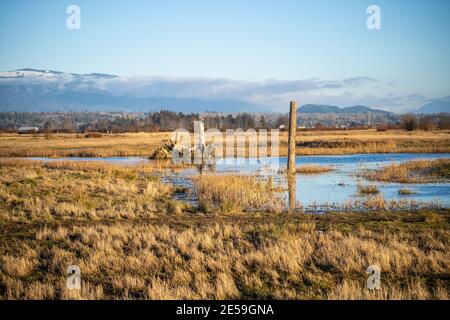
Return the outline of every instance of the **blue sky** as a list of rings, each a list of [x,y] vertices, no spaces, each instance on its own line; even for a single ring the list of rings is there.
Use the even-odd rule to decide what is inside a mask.
[[[275,107],[291,99],[297,99],[302,103],[327,103],[345,106],[360,103],[395,111],[419,106],[431,100],[450,96],[450,1],[444,0],[340,0],[253,0],[177,1],[127,0],[1,0],[0,5],[0,70],[4,71],[27,67],[81,73],[101,72],[125,76],[156,77],[183,84],[198,81],[205,85],[205,90],[212,90],[205,83],[224,78],[235,87],[243,83],[262,83],[261,88],[241,99],[271,104]],[[366,9],[371,3],[381,7],[382,30],[371,31],[366,28]],[[81,29],[69,31],[66,27],[66,7],[76,3],[81,9]],[[290,90],[289,86],[299,83],[340,83],[344,85],[334,87],[330,85],[312,89],[307,84]],[[272,91],[274,81],[286,90]],[[266,93],[264,88],[267,83],[272,84]],[[184,89],[186,95],[195,95]]]

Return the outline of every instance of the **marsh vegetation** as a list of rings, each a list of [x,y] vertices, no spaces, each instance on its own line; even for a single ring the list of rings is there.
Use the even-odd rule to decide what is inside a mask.
[[[379,194],[380,192],[380,191],[377,186],[373,185],[361,185],[361,184],[357,186],[359,195],[368,195]]]
[[[275,184],[272,178],[259,178],[254,175],[248,175],[230,174],[226,175],[208,174],[194,178],[194,190],[198,198],[200,208],[204,211],[214,212],[218,211],[223,212],[239,212],[243,210],[251,211],[260,210],[272,211],[276,210],[280,212],[284,209],[284,198],[280,192],[281,188]]]
[[[329,172],[333,170],[333,167],[329,166],[311,165],[301,165],[303,166],[298,166],[296,169],[296,173],[303,174],[320,174]]]
[[[415,191],[409,188],[403,188],[399,189],[398,193],[401,195],[410,195],[415,194]]]
[[[205,190],[203,201],[219,205],[211,212],[198,212],[195,208],[181,207],[173,209],[172,188],[155,180],[151,166],[137,170],[104,164],[39,163],[26,161],[13,162],[2,161],[0,165],[0,221],[1,225],[0,244],[0,294],[2,298],[15,299],[223,299],[257,298],[294,299],[300,298],[339,299],[447,299],[449,290],[447,278],[450,262],[448,257],[450,212],[446,210],[399,211],[394,214],[383,210],[371,213],[330,213],[316,216],[259,211],[241,214],[222,205],[226,200],[243,207],[256,203],[267,204],[271,196],[257,194],[265,184],[250,176],[225,178],[216,190]],[[376,263],[383,269],[383,285],[380,291],[372,292],[365,289],[366,267]],[[81,291],[73,292],[65,288],[67,265],[80,265],[83,283]],[[199,182],[200,188],[206,181],[217,177],[207,177]]]
[[[438,205],[424,206],[412,199],[385,199],[383,192],[370,184],[361,185],[361,195],[338,204],[332,203],[316,207],[322,214],[307,214],[300,210],[288,213],[285,207],[285,187],[280,180],[254,173],[209,172],[188,177],[193,183],[187,187],[169,183],[162,178],[174,171],[170,165],[150,162],[125,165],[110,162],[57,160],[45,161],[0,159],[0,299],[448,299],[450,294],[449,274],[450,266],[450,210]],[[139,143],[120,146],[112,137],[101,137],[71,148],[71,152],[84,152],[88,148],[104,155],[143,150]],[[65,154],[71,142],[53,141],[44,146],[38,137],[34,142],[17,142],[19,152]],[[302,164],[297,173],[306,179],[318,179],[335,170],[334,165],[318,165]],[[448,162],[433,162],[407,166],[413,170],[428,170],[426,175],[445,177]],[[366,288],[367,267],[378,264],[382,271],[382,289],[373,291]],[[82,287],[80,291],[68,290],[66,269],[71,264],[81,268]],[[197,198],[196,202],[181,201],[177,196],[181,193]],[[7,153],[12,150],[13,142],[3,143],[1,151]],[[125,139],[136,139],[136,134]]]
[[[438,159],[436,160],[422,160],[410,161],[398,164],[396,163],[391,164],[379,170],[369,171],[365,174],[366,179],[377,181],[407,183],[424,183],[443,182],[450,181],[450,159]]]

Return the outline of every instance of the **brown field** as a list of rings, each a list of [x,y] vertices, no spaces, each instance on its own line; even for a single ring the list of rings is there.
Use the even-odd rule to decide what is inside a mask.
[[[97,138],[86,138],[84,134],[57,134],[48,136],[42,135],[32,135],[0,134],[0,157],[29,157],[33,156],[54,157],[67,157],[71,156],[88,157],[135,156],[150,156],[155,149],[165,141],[169,141],[172,133],[128,133],[126,134],[104,134]],[[450,152],[450,131],[431,131],[427,132],[421,131],[409,132],[398,130],[379,132],[375,130],[355,130],[353,131],[313,131],[298,132],[297,153],[304,155],[322,155],[368,153],[421,153]],[[287,156],[287,132],[280,132],[280,155]]]
[[[48,157],[103,157],[126,156],[148,156],[164,141],[168,141],[170,137],[170,133],[137,133],[135,134],[121,134],[103,135],[99,138],[85,138],[85,134],[57,134],[48,136],[42,135],[28,135],[6,134],[0,134],[0,157],[33,157],[37,156]]]
[[[203,205],[196,206],[174,200],[172,196],[181,191],[160,182],[161,171],[152,165],[130,168],[98,163],[73,163],[62,161],[49,164],[27,161],[1,160],[0,165],[0,299],[325,299],[448,299],[450,294],[450,210],[379,210],[353,213],[340,212],[316,215],[298,214],[262,210],[247,212],[241,210],[247,205],[275,203],[274,193],[261,194],[267,183],[251,176],[211,177],[205,176],[197,182],[197,191],[207,206],[215,205],[212,210],[203,210]],[[67,290],[66,284],[68,265],[79,265],[83,284],[81,291]],[[371,264],[381,267],[381,289],[373,291],[366,289],[367,269]],[[207,178],[220,182],[217,187],[206,189]],[[223,205],[232,201],[234,206]]]

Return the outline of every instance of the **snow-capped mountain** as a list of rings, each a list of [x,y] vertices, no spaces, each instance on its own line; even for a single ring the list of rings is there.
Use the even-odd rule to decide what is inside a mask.
[[[81,74],[67,73],[58,71],[30,69],[21,69],[12,71],[0,72],[0,112],[44,112],[67,111],[122,111],[129,112],[136,111],[145,112],[163,109],[175,111],[198,112],[217,110],[224,112],[261,112],[265,108],[243,101],[231,100],[207,96],[199,97],[188,92],[184,92],[175,86],[179,84],[170,79],[122,77],[101,73]],[[190,88],[190,91],[198,91],[203,88]]]
[[[98,73],[80,74],[49,70],[27,69],[21,69],[12,71],[0,72],[0,112],[112,111],[141,112],[158,111],[162,109],[186,113],[195,112],[215,111],[227,113],[248,112],[286,112],[290,98],[312,92],[317,94],[325,88],[345,87],[349,83],[354,83],[355,79],[335,81],[324,81],[315,79],[286,81],[269,80],[263,81],[245,81],[224,79],[153,77],[129,77]],[[389,112],[373,109],[360,105],[343,109],[335,106],[313,104],[300,107],[298,113],[350,113],[354,114],[369,113],[389,114]]]
[[[103,74],[100,73],[82,74],[66,73],[58,71],[48,70],[28,69],[26,68],[12,71],[0,72],[0,79],[9,79],[32,78],[52,80],[56,79],[61,80],[71,80],[82,77],[86,78],[99,79],[113,79],[119,77],[115,75]]]

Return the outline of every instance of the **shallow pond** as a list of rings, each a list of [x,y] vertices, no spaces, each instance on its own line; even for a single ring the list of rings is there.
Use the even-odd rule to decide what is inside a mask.
[[[362,170],[369,169],[373,170],[388,165],[393,162],[403,162],[412,160],[450,158],[450,154],[445,154],[363,154],[328,156],[299,156],[296,160],[297,165],[307,165],[311,164],[327,166],[332,166],[334,170],[327,173],[311,175],[297,174],[296,179],[296,200],[301,203],[304,209],[327,207],[334,204],[338,206],[352,200],[362,199],[357,194],[357,184],[370,184],[356,175]],[[437,203],[443,207],[450,207],[450,183],[416,184],[407,184],[370,182],[371,186],[376,184],[386,200],[398,200],[407,199],[427,203]],[[219,160],[213,170],[218,173],[255,173],[274,176],[281,183],[286,184],[284,177],[278,173],[280,168],[285,168],[287,164],[287,157],[278,158],[246,159],[227,159]],[[102,161],[127,165],[134,165],[151,161],[141,157],[118,157],[116,158],[68,158],[63,160],[78,161]],[[189,176],[198,175],[200,171],[196,168],[189,168],[174,173],[165,179],[170,182],[189,186]],[[415,193],[410,195],[399,195],[399,188],[408,188]],[[47,161],[53,161],[59,159],[41,158],[31,158],[36,160]]]

